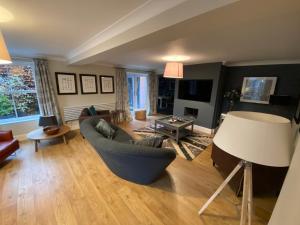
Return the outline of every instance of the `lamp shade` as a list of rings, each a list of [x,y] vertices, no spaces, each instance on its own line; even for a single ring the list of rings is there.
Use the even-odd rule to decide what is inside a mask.
[[[52,115],[50,116],[41,116],[39,120],[39,126],[49,126],[58,125],[58,123],[56,117],[57,116]]]
[[[258,164],[269,166],[281,167],[288,166],[290,162],[292,146],[291,136],[292,138],[291,129],[291,124],[289,120],[283,117],[269,114],[243,111],[232,111],[227,114],[224,120],[214,138],[213,141],[217,146],[226,152],[241,159]]]
[[[166,67],[165,65],[164,75],[162,75],[166,78],[183,78],[183,63],[177,62],[167,62]]]
[[[7,64],[12,63],[11,59],[6,46],[2,33],[0,31],[0,64]]]

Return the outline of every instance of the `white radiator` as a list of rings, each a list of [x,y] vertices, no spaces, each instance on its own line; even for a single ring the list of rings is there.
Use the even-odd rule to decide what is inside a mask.
[[[64,116],[64,122],[72,121],[74,120],[78,120],[80,114],[83,108],[88,108],[92,105],[87,105],[89,106],[75,106],[65,107],[63,108]],[[114,110],[115,108],[115,103],[100,103],[98,104],[93,106],[97,109],[95,110]]]

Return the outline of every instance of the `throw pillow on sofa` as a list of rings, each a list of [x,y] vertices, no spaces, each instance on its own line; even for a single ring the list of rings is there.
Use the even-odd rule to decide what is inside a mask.
[[[116,131],[111,127],[109,123],[107,123],[104,119],[100,119],[95,128],[97,131],[107,138],[112,139],[114,136]]]
[[[88,108],[84,108],[82,111],[80,116],[90,116],[91,115]]]
[[[157,148],[161,148],[163,143],[163,140],[165,140],[161,137],[147,137],[140,140],[132,141],[131,142],[132,144],[151,147]]]
[[[94,106],[93,105],[88,108],[90,115],[95,116],[93,115],[97,115],[97,112]]]

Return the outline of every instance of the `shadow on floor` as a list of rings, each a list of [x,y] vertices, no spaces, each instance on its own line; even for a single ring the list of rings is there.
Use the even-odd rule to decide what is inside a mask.
[[[47,140],[41,140],[39,144],[39,147],[45,147],[49,145],[53,145],[60,144],[64,143],[63,138],[64,137],[58,137],[56,138],[55,138]],[[77,131],[72,130],[66,134],[66,138],[68,142],[69,141],[76,137],[76,134],[77,136],[79,132]]]
[[[160,189],[169,192],[175,192],[175,185],[173,180],[172,177],[168,171],[164,171],[156,181],[149,185],[150,187]]]

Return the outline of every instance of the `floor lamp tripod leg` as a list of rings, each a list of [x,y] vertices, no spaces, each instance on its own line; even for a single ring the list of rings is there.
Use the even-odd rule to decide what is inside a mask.
[[[249,181],[248,176],[246,165],[245,164],[244,173],[243,190],[243,194],[241,210],[241,214],[240,225],[246,225],[247,217],[248,200],[248,186],[249,188],[248,181]]]
[[[252,163],[248,163],[247,169],[248,169],[249,184],[248,189],[248,225],[251,225],[253,212],[253,192],[252,175]]]
[[[244,173],[244,179],[243,196],[242,203],[241,216],[240,225],[246,225],[247,219],[248,217],[248,225],[251,225],[252,217],[252,164],[248,162],[245,162]]]
[[[241,160],[239,163],[229,175],[219,187],[216,191],[202,207],[199,211],[198,214],[201,215],[209,205],[218,195],[224,188],[232,178],[240,169],[244,164],[243,160],[242,162]]]

